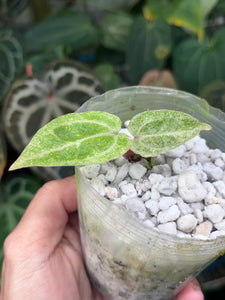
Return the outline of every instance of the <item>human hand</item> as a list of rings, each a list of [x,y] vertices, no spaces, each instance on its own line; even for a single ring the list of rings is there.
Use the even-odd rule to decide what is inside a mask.
[[[58,300],[108,300],[92,288],[87,276],[82,259],[77,212],[77,207],[76,192],[74,180],[74,176],[65,179],[52,181],[44,185],[38,192],[30,204],[20,222],[11,234],[5,239],[4,249],[5,257],[3,262],[1,300],[47,300],[51,299]],[[177,296],[176,300],[203,300],[203,295],[196,280],[183,289],[181,293]]]

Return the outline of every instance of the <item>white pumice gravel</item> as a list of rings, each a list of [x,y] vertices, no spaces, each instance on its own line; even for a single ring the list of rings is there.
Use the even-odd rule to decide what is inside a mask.
[[[169,151],[156,157],[154,166],[150,171],[145,165],[143,161],[133,163],[129,162],[125,157],[121,157],[107,163],[94,165],[85,166],[80,169],[93,186],[99,193],[110,201],[127,209],[130,214],[141,221],[148,227],[169,234],[177,235],[179,238],[214,239],[219,236],[225,235],[225,154],[218,149],[209,149],[205,140],[197,136],[179,147]]]

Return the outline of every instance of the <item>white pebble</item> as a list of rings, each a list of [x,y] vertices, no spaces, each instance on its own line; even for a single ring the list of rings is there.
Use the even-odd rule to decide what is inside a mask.
[[[211,160],[209,158],[206,154],[202,153],[198,153],[197,156],[197,160],[199,163],[203,163],[208,162]]]
[[[167,210],[161,211],[158,213],[157,219],[159,223],[165,223],[169,222],[174,221],[180,216],[180,211],[177,205],[174,205],[170,207]]]
[[[197,136],[191,139],[186,142],[184,143],[186,144],[184,144],[186,148],[188,151],[192,149],[196,143],[200,140],[200,136]]]
[[[144,222],[144,224],[148,226],[149,227],[153,228],[155,225],[150,219],[146,219]]]
[[[158,200],[160,198],[160,194],[156,187],[154,185],[151,190],[151,199],[154,200]]]
[[[211,194],[211,195],[215,196],[216,192],[216,190],[214,186],[211,182],[206,181],[201,184],[205,187],[206,191],[207,189],[207,194]]]
[[[211,160],[215,161],[217,159],[221,157],[222,153],[222,151],[218,149],[214,149],[211,151],[211,155],[209,156],[211,156]]]
[[[155,159],[155,164],[160,165],[162,165],[166,163],[166,160],[164,154],[159,154]]]
[[[142,199],[144,202],[149,200],[151,197],[151,193],[149,190],[147,191],[143,194]]]
[[[139,180],[144,176],[147,171],[147,168],[142,165],[143,164],[137,163],[132,163],[134,164],[130,164],[129,171],[128,171],[131,178],[138,180]]]
[[[113,167],[115,168],[116,167],[112,164],[114,163],[108,162],[104,163],[100,165],[100,170],[101,174],[105,174],[104,175]]]
[[[194,235],[198,235],[208,237],[210,234],[212,230],[213,226],[212,222],[206,221],[202,223],[198,225],[197,225],[194,231]]]
[[[206,205],[215,204],[219,204],[224,210],[225,208],[225,199],[219,198],[215,196],[213,196],[207,195],[204,202],[205,202]]]
[[[106,186],[105,189],[105,195],[111,200],[115,200],[118,196],[118,190],[114,187]]]
[[[209,179],[212,180],[221,180],[223,176],[223,170],[220,168],[216,166],[211,162],[207,162],[203,164],[203,169],[206,173],[207,174]]]
[[[210,234],[209,238],[211,239],[215,239],[220,236],[225,236],[225,231],[223,230],[219,231],[215,231]]]
[[[182,157],[186,150],[186,147],[183,145],[180,146],[174,149],[170,150],[165,153],[166,156],[171,157]]]
[[[125,183],[123,182],[125,181],[121,182],[121,184],[119,184],[120,189],[122,192],[123,193],[129,197],[133,197],[137,196],[137,194],[136,189],[135,189],[133,184],[129,183]]]
[[[153,200],[149,200],[145,202],[145,206],[147,210],[148,210],[151,215],[156,216],[157,216],[157,215],[159,211],[159,205],[158,201]]]
[[[165,177],[159,185],[158,188],[158,190],[161,194],[169,196],[175,193],[175,192],[177,188],[177,176],[173,176],[171,177]]]
[[[201,163],[198,162],[198,163],[194,165],[190,165],[187,169],[187,171],[191,170],[191,171],[195,172],[196,175],[201,182],[203,182],[207,180],[208,178],[207,174],[203,171]]]
[[[196,175],[193,171],[190,170],[183,173],[178,176],[178,190],[179,194],[183,199],[184,201],[188,202],[188,203],[201,201],[206,195],[206,190],[202,184],[201,184]]]
[[[121,182],[127,175],[128,173],[129,165],[128,163],[124,163],[119,169],[115,178],[114,182],[117,183]]]
[[[221,230],[225,231],[225,220],[222,220],[221,222],[214,224],[214,226],[217,230]]]
[[[197,157],[195,153],[191,153],[190,160],[190,164],[192,165],[197,163]]]
[[[145,206],[140,198],[136,197],[132,197],[134,198],[128,198],[125,204],[126,209],[134,215],[139,215],[139,218],[140,216],[142,220],[146,218],[147,214],[147,210],[146,210]]]
[[[100,168],[100,164],[96,164],[92,165],[87,165],[80,168],[85,177],[89,178],[90,179],[97,177],[99,173]]]
[[[203,222],[203,215],[202,211],[198,208],[196,209],[194,209],[194,214],[197,219],[198,223],[199,224]]]
[[[197,153],[203,153],[208,151],[209,149],[207,145],[206,144],[206,140],[202,139],[199,139],[198,142],[197,141],[191,150],[192,152]]]
[[[170,222],[163,224],[159,224],[158,227],[158,229],[162,232],[169,234],[175,234],[173,235],[177,234],[176,223],[174,222]]]
[[[215,165],[220,168],[223,169],[224,169],[225,165],[225,161],[224,163],[223,159],[219,158],[215,160]]]
[[[121,128],[119,132],[120,133],[126,134],[126,135],[130,137],[130,139],[134,139],[134,137],[127,128]]]
[[[220,194],[225,198],[225,182],[221,180],[214,182],[213,185]]]
[[[187,166],[182,159],[178,158],[177,158],[173,161],[172,166],[173,171],[175,174],[179,174],[183,172],[187,169]]]
[[[117,168],[114,166],[112,166],[107,172],[105,176],[106,179],[110,182],[114,181],[115,178],[117,173]]]
[[[197,223],[197,219],[191,214],[186,214],[188,215],[181,216],[181,217],[177,219],[177,228],[182,231],[186,233],[188,233],[190,232],[196,227]]]
[[[138,193],[139,194],[143,193],[147,191],[151,188],[151,184],[148,180],[145,180],[141,181],[137,181],[135,186]]]
[[[225,210],[218,204],[212,204],[205,207],[204,213],[204,217],[208,218],[211,222],[216,223],[221,222],[225,215]]]
[[[128,128],[130,121],[131,120],[127,120],[124,122],[124,126],[127,128]]]
[[[164,164],[162,165],[157,165],[153,166],[153,167],[151,171],[153,173],[157,174],[161,174],[161,175],[166,177],[171,176],[171,172],[172,174],[170,166],[168,164]]]
[[[121,167],[124,163],[127,163],[127,159],[123,156],[120,157],[114,160],[114,162],[117,167]]]
[[[178,197],[177,200],[177,204],[180,210],[182,215],[185,215],[193,212],[193,210],[188,204],[184,202],[182,198]]]
[[[169,208],[171,206],[175,204],[176,204],[176,199],[172,197],[161,197],[159,201],[159,206],[160,210],[165,210]]]
[[[200,202],[196,202],[190,203],[190,207],[194,210],[196,209],[203,210],[204,209],[204,205],[202,201]]]
[[[148,179],[150,183],[152,186],[156,184],[158,184],[165,178],[161,175],[159,174],[155,174],[153,173],[149,175]]]

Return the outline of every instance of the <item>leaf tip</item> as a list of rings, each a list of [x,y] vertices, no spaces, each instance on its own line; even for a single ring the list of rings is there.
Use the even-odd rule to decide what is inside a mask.
[[[208,131],[212,129],[212,125],[211,127],[210,125],[205,123],[201,123],[201,130],[207,130]]]
[[[20,158],[20,157],[9,167],[9,171],[12,171],[23,168],[23,167],[27,167],[25,165],[21,163]]]

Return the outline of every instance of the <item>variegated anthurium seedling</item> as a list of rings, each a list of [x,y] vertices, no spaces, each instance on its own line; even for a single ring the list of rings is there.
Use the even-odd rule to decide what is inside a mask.
[[[144,158],[154,157],[169,150],[177,147],[198,134],[202,130],[210,130],[210,126],[200,122],[193,117],[185,113],[171,110],[150,110],[134,115],[129,124],[128,129],[133,138],[123,133],[120,133],[121,125],[121,120],[116,116],[106,112],[98,111],[94,111],[79,113],[73,113],[61,116],[51,121],[37,132],[32,139],[21,155],[10,168],[11,170],[31,166],[58,166],[79,165],[101,163],[117,158],[125,154],[129,150]]]

